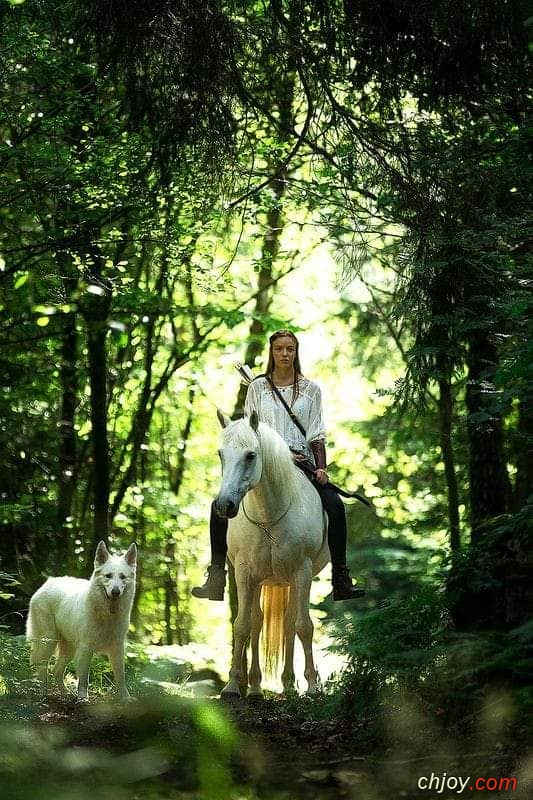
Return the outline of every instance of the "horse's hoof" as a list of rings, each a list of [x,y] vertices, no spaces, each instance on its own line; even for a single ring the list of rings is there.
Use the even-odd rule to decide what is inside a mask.
[[[220,694],[220,700],[230,703],[233,703],[241,700],[241,696],[240,692],[231,690],[225,691],[224,689]]]
[[[247,697],[248,701],[252,704],[257,704],[263,702],[264,698],[263,692],[252,692],[254,693],[249,692]]]

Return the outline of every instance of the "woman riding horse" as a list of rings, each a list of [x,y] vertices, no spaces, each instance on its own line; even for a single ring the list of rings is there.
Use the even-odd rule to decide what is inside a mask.
[[[312,479],[328,517],[328,542],[332,565],[333,600],[355,599],[364,595],[364,590],[353,584],[346,562],[347,528],[344,506],[338,494],[328,483],[326,468],[325,432],[320,386],[302,375],[299,354],[299,343],[295,334],[288,330],[280,330],[271,335],[266,373],[250,383],[245,403],[245,416],[255,411],[260,419],[278,432],[288,445],[297,466],[313,463]],[[207,571],[207,579],[204,586],[192,588],[192,595],[200,599],[223,600],[226,577],[227,536],[228,520],[220,518],[212,505],[210,519],[211,563]]]

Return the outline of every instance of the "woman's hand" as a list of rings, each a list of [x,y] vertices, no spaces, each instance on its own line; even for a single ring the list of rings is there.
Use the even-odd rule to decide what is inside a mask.
[[[291,451],[291,454],[294,461],[302,461],[306,460],[306,457],[304,453],[295,451]]]
[[[315,469],[314,476],[315,480],[321,485],[325,485],[328,481],[328,476],[326,470],[322,468]]]

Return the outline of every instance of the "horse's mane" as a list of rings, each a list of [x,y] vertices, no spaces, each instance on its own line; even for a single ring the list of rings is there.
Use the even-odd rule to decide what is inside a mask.
[[[229,423],[222,431],[222,444],[231,447],[241,447],[256,451],[259,438],[263,468],[263,472],[266,478],[281,480],[291,495],[298,492],[299,469],[295,466],[289,447],[280,435],[268,425],[260,422],[257,434],[253,430],[247,418]]]

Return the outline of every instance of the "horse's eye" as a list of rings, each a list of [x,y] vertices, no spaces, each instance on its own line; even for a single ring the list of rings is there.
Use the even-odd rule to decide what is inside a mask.
[[[256,455],[257,454],[253,451],[248,451],[246,454],[246,460],[249,462],[253,461],[255,459]]]

